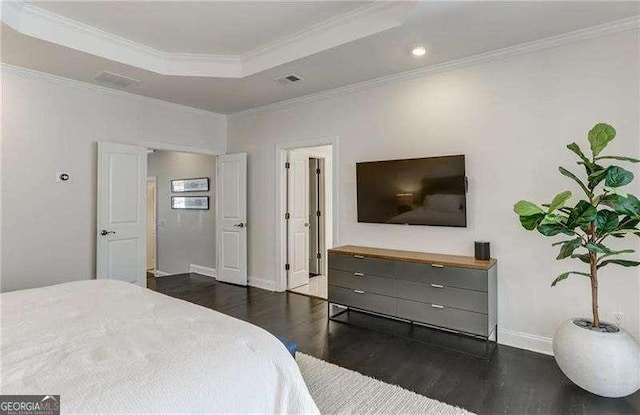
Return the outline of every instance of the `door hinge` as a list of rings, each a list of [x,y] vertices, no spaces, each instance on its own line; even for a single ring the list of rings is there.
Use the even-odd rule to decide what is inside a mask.
[[[288,271],[290,270],[290,264],[285,264],[285,270]]]
[[[321,259],[322,257],[321,253],[317,253],[317,259]]]
[[[285,168],[288,169],[290,168],[290,162],[285,162]]]
[[[285,220],[289,220],[290,219],[290,215],[289,213],[285,213]]]
[[[317,211],[316,213],[317,217],[320,217],[321,215],[321,211]]]

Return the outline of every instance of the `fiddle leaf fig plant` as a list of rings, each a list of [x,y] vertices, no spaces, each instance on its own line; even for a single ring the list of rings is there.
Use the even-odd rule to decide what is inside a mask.
[[[593,320],[591,325],[597,329],[600,325],[598,310],[598,271],[606,266],[613,265],[628,267],[639,266],[640,262],[619,257],[621,255],[633,253],[633,249],[613,250],[606,245],[610,238],[621,238],[632,235],[640,236],[640,200],[635,196],[624,191],[623,187],[631,183],[634,178],[633,173],[617,165],[603,165],[610,162],[639,163],[639,159],[624,156],[602,155],[607,146],[616,136],[616,131],[612,126],[605,123],[598,123],[588,132],[588,140],[591,154],[587,156],[575,142],[566,147],[578,157],[577,163],[584,170],[583,179],[565,167],[559,167],[560,173],[578,184],[584,194],[576,203],[568,203],[573,196],[571,191],[567,190],[555,195],[550,203],[540,205],[526,200],[518,201],[514,206],[514,212],[519,216],[520,222],[525,229],[531,231],[536,230],[541,234],[548,237],[564,235],[564,239],[552,244],[559,247],[559,253],[556,259],[573,259],[579,261],[585,269],[564,272],[556,277],[551,284],[553,286],[573,275],[590,278]]]

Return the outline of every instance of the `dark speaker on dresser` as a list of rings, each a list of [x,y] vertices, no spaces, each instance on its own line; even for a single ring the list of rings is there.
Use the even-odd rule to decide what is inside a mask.
[[[476,241],[475,244],[475,258],[479,260],[489,260],[490,258],[490,243],[485,241]]]

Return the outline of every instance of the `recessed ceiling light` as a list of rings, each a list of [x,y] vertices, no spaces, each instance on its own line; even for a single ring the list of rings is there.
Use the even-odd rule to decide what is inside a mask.
[[[422,46],[416,46],[411,50],[412,55],[419,57],[420,56],[424,56],[426,53],[426,47]]]

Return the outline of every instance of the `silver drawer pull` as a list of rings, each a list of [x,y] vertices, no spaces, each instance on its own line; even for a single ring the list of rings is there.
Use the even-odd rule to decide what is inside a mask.
[[[364,277],[365,274],[363,273],[358,272],[354,272],[354,276],[363,277]]]
[[[364,259],[365,257],[361,255],[353,255],[354,258],[360,259]]]
[[[431,264],[432,267],[440,268],[444,268],[444,265],[440,264]]]
[[[354,290],[354,293],[360,294],[364,294],[364,291],[358,290]]]
[[[431,287],[436,288],[444,288],[444,286],[439,284],[431,284],[430,283]]]
[[[434,308],[440,309],[444,309],[444,306],[443,306],[436,304],[431,304],[431,307]]]

